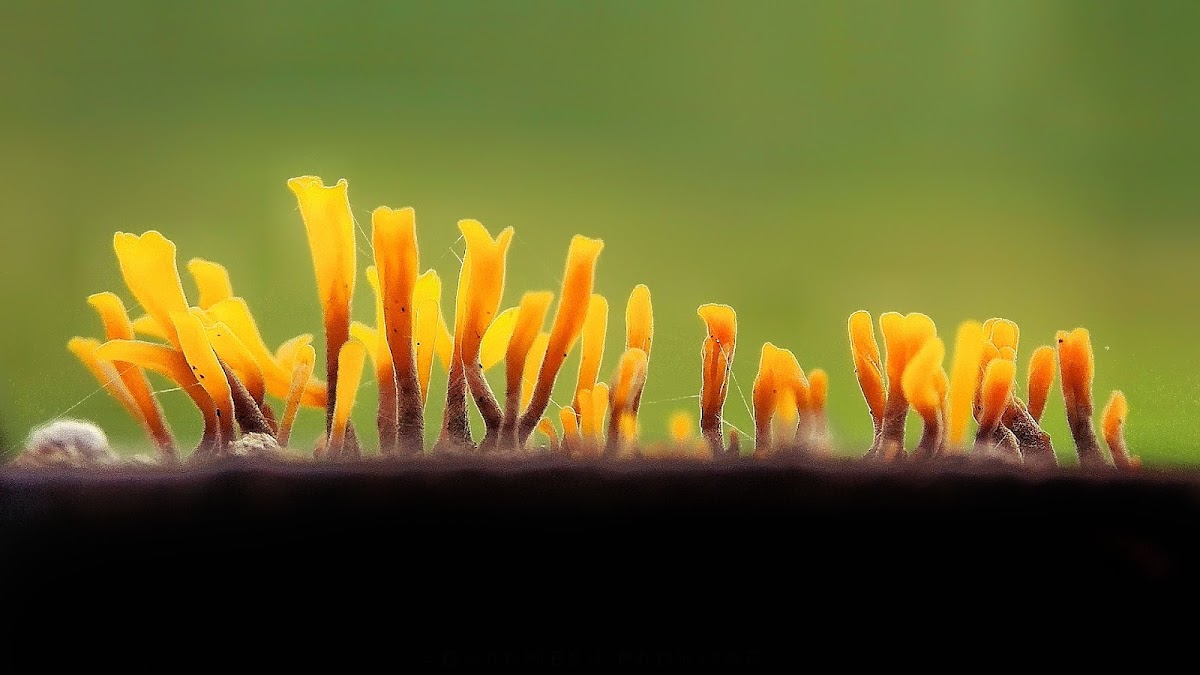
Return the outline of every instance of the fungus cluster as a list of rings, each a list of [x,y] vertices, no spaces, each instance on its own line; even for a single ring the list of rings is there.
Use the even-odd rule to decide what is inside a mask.
[[[114,249],[124,282],[144,313],[132,318],[116,293],[102,292],[87,298],[102,320],[104,340],[74,337],[67,346],[145,430],[163,462],[179,461],[179,448],[145,372],[150,370],[171,380],[191,398],[203,418],[204,432],[192,457],[202,459],[250,453],[307,454],[326,461],[359,458],[366,452],[350,418],[368,362],[378,391],[378,455],[401,457],[546,451],[568,457],[726,458],[744,455],[765,458],[828,454],[831,445],[825,409],[829,376],[818,367],[806,373],[793,352],[769,342],[762,346],[752,390],[753,438],[747,439],[723,419],[737,343],[737,313],[728,305],[706,304],[697,309],[705,329],[700,352],[699,420],[682,410],[669,418],[670,443],[639,443],[639,417],[655,335],[651,293],[644,284],[633,288],[624,307],[625,342],[607,382],[601,378],[611,305],[593,290],[602,241],[578,235],[570,241],[558,302],[550,291],[525,292],[516,306],[503,309],[507,260],[514,229],[493,234],[475,219],[457,223],[465,243],[451,317],[442,313],[443,282],[435,270],[422,271],[414,209],[379,207],[371,213],[372,260],[363,273],[374,297],[373,326],[352,320],[351,303],[359,273],[354,222],[344,179],[331,186],[308,175],[287,181],[297,200],[310,247],[323,320],[325,373],[320,380],[313,334],[299,335],[272,349],[264,342],[247,301],[237,296],[225,267],[208,260],[193,258],[186,267],[199,292],[193,301],[186,296],[178,271],[175,244],[157,232],[115,234]],[[848,333],[852,362],[873,423],[874,439],[866,456],[883,461],[927,461],[962,454],[1039,467],[1056,464],[1049,436],[1039,426],[1057,368],[1073,438],[1083,466],[1108,466],[1092,425],[1093,355],[1086,329],[1058,333],[1057,347],[1039,346],[1030,358],[1025,399],[1017,395],[1015,384],[1019,327],[1006,319],[962,323],[957,330],[951,372],[944,370],[946,348],[932,320],[924,314],[885,313],[878,318],[885,350],[880,351],[871,315],[861,310],[849,316]],[[1116,391],[1103,412],[1102,432],[1117,468],[1137,468],[1122,436],[1128,405]],[[436,443],[426,448],[425,423],[434,363],[447,373],[446,399]],[[573,395],[553,414],[547,414],[560,369],[578,342],[580,357]],[[295,443],[291,431],[301,408],[324,410],[326,432],[308,447]],[[921,438],[911,452],[905,448],[905,424],[911,407],[924,423]],[[503,362],[505,392],[498,398],[485,374]],[[471,407],[483,419],[484,435],[474,439],[469,421]],[[535,431],[545,438],[544,445],[530,441]],[[977,432],[966,440],[972,418]]]
[[[932,320],[924,314],[883,313],[878,322],[885,341],[886,372],[868,312],[858,310],[848,320],[849,339],[856,375],[874,424],[875,436],[867,457],[886,461],[909,460],[922,461],[964,453],[1037,468],[1057,465],[1050,437],[1039,425],[1053,384],[1057,360],[1067,417],[1081,466],[1088,468],[1109,467],[1092,428],[1094,357],[1087,329],[1057,332],[1057,347],[1038,346],[1029,360],[1025,400],[1016,394],[1016,360],[1021,330],[1015,322],[1001,318],[962,322],[957,331],[951,373],[944,371],[945,346]],[[1101,419],[1113,466],[1125,470],[1137,469],[1141,461],[1128,455],[1123,434],[1127,405],[1123,393],[1115,391]],[[905,450],[905,424],[910,406],[923,420],[923,433],[911,454]],[[971,419],[976,422],[976,434],[968,449],[967,434]]]

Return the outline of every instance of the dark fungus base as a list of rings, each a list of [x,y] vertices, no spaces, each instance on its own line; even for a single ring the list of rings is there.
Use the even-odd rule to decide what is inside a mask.
[[[750,649],[712,658],[761,658],[822,632],[900,637],[912,631],[962,631],[979,621],[1022,613],[1007,639],[1053,634],[1053,622],[1031,608],[1078,608],[1081,599],[1110,608],[1112,597],[1171,597],[1194,584],[1200,568],[1200,473],[1147,473],[1136,476],[1057,470],[1039,473],[985,464],[886,466],[859,462],[670,464],[650,462],[614,464],[530,460],[470,461],[301,465],[230,463],[186,470],[0,472],[0,571],[5,629],[51,621],[84,628],[117,623],[136,635],[159,631],[221,648],[237,635],[286,636],[290,642],[338,634],[408,658],[447,648],[468,649],[480,639],[501,637],[510,648],[546,655],[572,639],[633,640],[632,644]]]

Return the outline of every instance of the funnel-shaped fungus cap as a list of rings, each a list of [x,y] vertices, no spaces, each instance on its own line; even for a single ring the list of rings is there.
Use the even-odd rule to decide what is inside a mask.
[[[1032,354],[1029,365],[1027,391],[1028,399],[1028,411],[1035,422],[1040,420],[1043,414],[1050,390],[1053,384],[1056,369],[1055,350],[1048,346],[1040,346]]]
[[[480,347],[485,332],[495,317],[503,291],[505,277],[506,257],[513,234],[513,228],[504,228],[494,240],[480,222],[468,219],[459,222],[459,228],[466,243],[464,274],[466,297],[459,300],[463,303],[463,320],[461,325],[456,325],[456,334],[462,338],[462,359],[468,364],[478,360]]]
[[[202,309],[207,309],[216,303],[234,296],[229,274],[225,267],[218,263],[200,258],[193,258],[187,264],[188,270],[195,282],[199,293],[198,306]]]
[[[306,231],[314,266],[319,298],[327,317],[340,315],[343,311],[347,312],[346,325],[348,326],[348,308],[354,289],[356,266],[355,225],[348,198],[348,184],[343,178],[332,186],[325,186],[321,178],[313,176],[291,178],[287,183],[297,200]]]
[[[151,230],[140,236],[119,232],[114,235],[114,248],[125,283],[137,301],[159,325],[167,339],[175,346],[179,346],[175,329],[171,321],[171,314],[175,312],[187,313],[188,305],[177,269],[175,244],[158,232]]]
[[[950,378],[947,405],[947,445],[952,448],[961,448],[964,444],[978,389],[980,385],[980,364],[983,358],[984,344],[984,328],[978,321],[965,321],[959,325],[956,335],[954,356]]]

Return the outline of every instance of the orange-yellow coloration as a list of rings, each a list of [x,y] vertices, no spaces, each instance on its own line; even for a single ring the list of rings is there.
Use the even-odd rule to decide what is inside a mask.
[[[630,348],[623,353],[614,376],[610,391],[610,408],[616,416],[623,415],[631,410],[636,392],[640,390],[645,381],[647,364],[647,355],[639,348]]]
[[[372,240],[379,287],[377,317],[381,310],[383,321],[377,320],[376,328],[380,333],[378,349],[386,345],[390,353],[390,361],[395,373],[395,385],[400,397],[400,406],[416,405],[417,401],[405,401],[405,394],[419,397],[421,387],[417,373],[414,331],[414,299],[416,282],[419,274],[419,253],[416,236],[415,211],[411,208],[393,209],[379,206],[372,213]]]
[[[1057,331],[1058,357],[1062,380],[1061,384],[1067,409],[1074,409],[1083,404],[1090,409],[1092,398],[1092,385],[1094,374],[1094,357],[1089,332],[1082,327],[1069,332]]]
[[[140,368],[134,367],[117,367],[121,381],[134,406],[130,411],[131,416],[143,424],[151,438],[162,451],[173,456],[174,441],[170,429],[156,400],[148,380]],[[114,293],[104,292],[89,296],[88,302],[98,313],[104,326],[106,340],[133,340],[135,332],[122,301]],[[100,347],[97,341],[95,348]],[[77,356],[83,357],[76,351]]]
[[[135,334],[155,338],[165,342],[169,341],[168,335],[164,328],[151,316],[147,314],[134,319],[131,324]]]
[[[413,334],[417,373],[423,402],[427,401],[433,361],[436,355],[444,370],[448,370],[453,350],[453,339],[450,335],[441,311],[441,299],[442,287],[439,275],[433,270],[428,270],[417,278],[413,292],[413,305],[414,309]]]
[[[880,424],[886,403],[886,394],[883,381],[883,370],[879,347],[875,337],[871,316],[868,312],[860,310],[853,313],[848,320],[848,329],[852,355],[857,379],[876,426]]]
[[[97,356],[105,361],[129,363],[165,376],[176,383],[193,401],[204,417],[206,429],[216,433],[221,424],[212,399],[201,385],[191,369],[183,353],[169,346],[134,340],[111,340],[101,345],[96,352]]]
[[[549,444],[549,449],[551,453],[557,453],[559,450],[559,437],[551,421],[547,418],[543,418],[536,427],[537,431],[541,433],[547,437]]]
[[[234,441],[234,417],[232,393],[229,383],[207,336],[202,322],[199,317],[189,312],[173,312],[170,317],[179,342],[180,348],[188,364],[202,387],[213,401],[218,419],[220,432],[220,443],[224,445]]]
[[[503,359],[515,329],[519,308],[513,306],[498,313],[484,334],[480,347],[479,361],[485,371],[490,370]]]
[[[540,335],[544,335],[547,342],[549,335],[540,333],[553,298],[553,292],[542,292],[527,292],[522,297],[518,309],[517,319],[506,350],[506,385],[509,392],[515,391],[520,392],[519,399],[521,409],[529,402],[524,392],[528,388],[530,397],[533,388],[524,386],[527,378],[531,386],[544,354],[544,348],[530,360],[531,349]],[[532,369],[532,375],[526,378],[524,373]],[[536,360],[531,369],[528,364]],[[519,414],[519,410],[512,413]]]
[[[982,408],[979,420],[979,426],[981,430],[992,430],[999,424],[1001,417],[1012,399],[1016,371],[1014,362],[1004,359],[994,359],[988,366],[985,374],[981,391],[981,402]]]
[[[542,361],[533,395],[521,419],[518,431],[518,441],[523,443],[544,412],[559,370],[568,353],[579,337],[586,316],[588,301],[592,293],[597,259],[604,245],[602,240],[576,235],[570,243],[557,311],[551,327],[550,337],[545,357]]]
[[[999,350],[1003,353],[1007,347],[1014,355],[1019,345],[1019,327],[1015,322],[1001,318],[994,318],[988,320],[984,325],[986,339]]]
[[[907,400],[927,424],[936,424],[939,413],[942,409],[944,390],[939,391],[940,383],[939,375],[945,354],[944,341],[935,337],[926,341],[925,345],[910,359],[902,377],[902,389]]]
[[[225,267],[215,262],[200,258],[192,258],[187,265],[188,271],[194,280],[199,292],[198,306],[202,309],[207,309],[217,302],[233,297],[234,293],[228,272]]]
[[[752,398],[755,421],[755,445],[764,449],[774,444],[789,444],[794,438],[801,407],[807,406],[809,384],[793,353],[788,350],[779,348],[769,342],[764,344],[761,351],[759,369],[753,384]],[[783,435],[776,439],[771,438],[780,430]]]
[[[689,441],[694,437],[697,426],[693,415],[685,411],[676,411],[670,416],[668,424],[670,436],[673,441],[678,444],[683,444]]]
[[[550,334],[546,332],[541,332],[534,339],[528,351],[523,370],[520,393],[520,407],[522,411],[528,408],[533,395],[539,373],[546,355],[550,339]]]
[[[494,240],[478,220],[459,220],[459,228],[466,243],[466,253],[460,280],[459,302],[462,307],[461,321],[456,318],[455,338],[461,342],[460,352],[464,363],[473,363],[479,359],[482,340],[485,332],[495,318],[503,291],[505,277],[506,257],[513,234],[513,228],[504,228]]]
[[[1109,400],[1102,413],[1102,429],[1106,442],[1111,448],[1119,439],[1123,432],[1123,428],[1128,412],[1128,405],[1125,395],[1120,391],[1113,391]]]
[[[563,429],[562,444],[565,450],[572,451],[578,448],[581,442],[579,426],[579,421],[576,415],[576,411],[571,406],[567,406],[559,409],[559,413],[560,423]]]
[[[1048,346],[1040,346],[1032,354],[1029,365],[1027,390],[1028,402],[1028,411],[1035,421],[1040,420],[1043,414],[1050,390],[1053,384],[1056,369],[1055,350]]]
[[[115,398],[132,418],[144,424],[143,415],[137,403],[124,385],[116,364],[96,356],[101,344],[93,338],[74,337],[68,343],[68,348],[84,365],[92,374],[105,391]],[[133,365],[123,364],[124,369],[137,370]]]
[[[620,415],[618,425],[618,437],[617,442],[621,455],[627,455],[637,444],[639,433],[637,419],[632,413],[627,412]]]
[[[315,361],[315,351],[310,344],[305,343],[300,346],[292,360],[291,375],[291,381],[288,394],[286,398],[284,411],[277,434],[277,440],[280,447],[286,448],[290,440],[290,434],[300,406],[303,393],[314,369]]]
[[[140,236],[119,232],[114,235],[114,248],[125,283],[138,302],[159,325],[167,339],[175,346],[179,346],[175,329],[171,321],[171,314],[175,312],[187,312],[188,306],[176,264],[176,246],[157,231],[151,230]]]
[[[375,327],[372,329],[358,322],[351,322],[351,336],[359,338],[370,355],[375,366],[377,381],[381,391],[389,387],[395,388],[395,377],[393,369],[392,354],[386,339],[381,339],[381,331],[385,330],[386,324],[382,289],[380,285],[378,270],[375,266],[369,266],[366,271],[367,280],[372,289],[375,301]]]
[[[589,299],[581,336],[581,356],[573,405],[579,409],[580,392],[593,388],[596,382],[603,356],[608,320],[608,302],[602,295],[592,294]]]
[[[732,308],[726,305],[706,304],[698,308],[698,314],[706,325],[707,335],[702,346],[702,381],[701,404],[702,415],[701,426],[705,427],[705,418],[718,420],[728,392],[728,376],[736,345],[736,314]]]
[[[936,328],[929,316],[919,313],[911,313],[903,316],[894,312],[887,312],[880,316],[880,327],[885,343],[889,398],[897,394],[903,395],[903,374],[909,362],[929,340],[936,336]]]
[[[297,199],[313,260],[319,298],[328,319],[331,312],[339,314],[343,311],[347,312],[354,288],[356,269],[355,225],[348,198],[348,186],[344,178],[332,186],[325,186],[321,178],[313,176],[302,176],[288,180],[287,185]]]
[[[826,406],[828,391],[828,374],[822,369],[818,368],[812,370],[808,376],[808,385],[807,410],[818,412],[823,411]]]
[[[639,284],[633,289],[627,303],[626,312],[626,348],[636,348],[641,350],[648,356],[650,355],[654,331],[653,312],[650,292],[647,286]]]
[[[362,343],[354,339],[350,339],[342,346],[339,356],[339,373],[333,417],[328,446],[329,457],[337,459],[344,449],[347,428],[356,397],[366,359],[366,348]]]
[[[229,326],[220,321],[204,327],[206,336],[215,352],[235,373],[255,402],[261,406],[265,395],[265,382],[263,373],[256,358],[249,349]],[[193,309],[193,313],[201,310]]]
[[[979,364],[983,361],[984,341],[984,327],[977,321],[965,321],[959,325],[956,336],[954,358],[950,378],[947,405],[947,446],[953,448],[963,447],[976,396],[980,383],[980,373]]]
[[[236,296],[214,304],[205,312],[212,321],[225,324],[251,353],[261,369],[266,390],[270,395],[283,399],[288,395],[291,379],[291,368],[267,347],[244,299]],[[323,381],[310,380],[304,395],[303,406],[324,408],[326,404],[326,388]],[[301,342],[312,339],[309,334],[298,338]],[[289,345],[290,350],[299,346],[297,345]]]
[[[290,373],[300,352],[304,347],[312,344],[313,340],[313,334],[302,334],[284,342],[276,349],[273,359],[277,364]]]
[[[592,390],[592,426],[592,435],[584,434],[584,438],[590,437],[597,447],[604,445],[604,434],[605,428],[604,421],[608,413],[608,385],[600,381]]]

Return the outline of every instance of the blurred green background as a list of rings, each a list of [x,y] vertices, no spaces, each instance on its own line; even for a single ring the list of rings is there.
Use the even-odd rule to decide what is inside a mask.
[[[1155,463],[1200,462],[1196,335],[1200,237],[1200,2],[609,2],[89,2],[78,0],[0,6],[0,295],[5,325],[0,361],[0,426],[12,446],[33,426],[63,413],[100,422],[113,439],[131,448],[145,444],[139,431],[64,348],[70,336],[101,334],[85,296],[111,288],[132,305],[111,249],[112,232],[159,229],[179,245],[180,263],[200,255],[224,262],[271,345],[321,326],[304,230],[285,179],[304,174],[346,179],[360,225],[376,205],[416,206],[423,263],[454,279],[458,217],[480,218],[489,228],[516,227],[505,305],[515,304],[523,289],[557,288],[570,235],[581,232],[606,240],[596,289],[611,301],[610,338],[602,375],[611,373],[622,337],[624,301],[634,283],[648,283],[654,294],[657,331],[643,416],[644,435],[662,439],[670,411],[695,407],[703,329],[694,309],[706,301],[732,304],[741,320],[735,375],[747,398],[764,340],[795,350],[804,366],[829,370],[832,427],[840,446],[857,453],[869,443],[870,423],[854,379],[844,333],[846,317],[857,308],[927,312],[950,343],[959,320],[1002,315],[1021,324],[1020,380],[1033,345],[1051,342],[1056,328],[1090,327],[1097,356],[1097,409],[1114,387],[1124,389],[1132,405],[1127,437],[1135,451]],[[193,444],[200,419],[181,392],[161,396],[178,436]],[[368,443],[374,443],[374,384],[364,387],[355,418]],[[1072,457],[1059,396],[1046,415],[1061,456]],[[732,424],[749,430],[751,417],[735,389],[725,410]],[[316,438],[322,415],[310,410],[301,416],[297,438]],[[371,321],[369,288],[360,282],[355,315]],[[429,426],[438,427],[442,384],[435,379]],[[574,385],[574,358],[556,396],[563,402]]]

